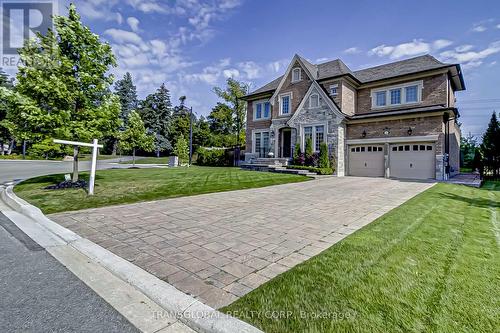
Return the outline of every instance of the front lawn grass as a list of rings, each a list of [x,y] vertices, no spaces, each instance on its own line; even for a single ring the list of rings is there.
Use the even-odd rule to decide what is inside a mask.
[[[279,276],[238,300],[223,310],[251,323],[268,333],[277,332],[457,332],[498,332],[500,325],[500,182],[488,182],[480,189],[448,184],[439,184],[419,195],[318,255]]]
[[[46,190],[43,187],[64,181],[64,175],[56,175],[37,177],[23,182],[15,187],[15,193],[22,198],[41,209],[45,214],[67,211],[121,204],[216,192],[261,187],[308,180],[309,178],[302,176],[265,172],[247,171],[238,168],[220,167],[180,167],[167,169],[162,168],[142,169],[121,169],[97,171],[95,192],[95,196],[88,196],[86,191],[82,189]],[[88,173],[82,173],[81,178],[88,179]]]
[[[137,158],[135,162],[135,164],[168,164],[169,162],[169,157],[158,157],[160,158],[154,157],[146,157],[142,158]],[[120,164],[133,164],[133,162],[132,160],[129,160],[125,161],[121,161]]]

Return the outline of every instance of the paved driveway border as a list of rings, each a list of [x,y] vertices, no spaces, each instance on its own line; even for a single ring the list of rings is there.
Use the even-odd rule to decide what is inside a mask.
[[[262,331],[245,322],[220,312],[202,303],[135,265],[92,242],[59,225],[46,217],[38,208],[17,197],[13,191],[12,185],[6,187],[0,186],[0,198],[19,215],[21,215],[21,219],[15,219],[14,223],[61,262],[63,255],[57,253],[61,246],[70,246],[72,251],[76,250],[77,254],[88,258],[110,272],[116,277],[134,287],[162,307],[166,311],[155,314],[157,316],[180,321],[198,332],[211,333],[231,333],[235,332],[248,333],[262,333]],[[169,331],[167,326],[162,332],[174,332],[176,331]]]

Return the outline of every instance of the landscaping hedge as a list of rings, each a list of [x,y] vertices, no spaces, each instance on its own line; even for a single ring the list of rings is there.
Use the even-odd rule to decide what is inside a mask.
[[[201,147],[197,149],[197,157],[196,164],[202,166],[232,166],[233,162],[231,156],[227,153],[225,149],[209,149]]]
[[[289,169],[307,170],[313,172],[314,172],[321,175],[332,175],[334,172],[335,171],[331,168],[322,168],[306,166],[291,165],[286,167]]]

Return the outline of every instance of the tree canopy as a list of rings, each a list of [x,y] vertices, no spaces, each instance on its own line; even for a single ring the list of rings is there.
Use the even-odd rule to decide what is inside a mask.
[[[122,150],[128,151],[132,151],[135,165],[135,154],[137,149],[140,149],[144,151],[152,151],[154,148],[154,136],[147,133],[143,122],[139,114],[135,111],[131,111],[129,114],[126,126],[124,130],[120,134],[120,140],[119,145]]]
[[[482,142],[481,149],[483,157],[483,163],[486,171],[490,172],[495,179],[499,175],[500,171],[500,124],[497,117],[496,112],[493,112],[487,129],[482,138]]]
[[[129,114],[132,110],[136,110],[138,106],[137,92],[136,87],[133,83],[131,74],[128,71],[121,80],[117,80],[115,84],[115,90],[116,94],[119,98],[120,103],[121,107],[120,118],[125,125]]]
[[[37,34],[36,38],[28,40],[19,51],[21,62],[17,75],[16,94],[10,97],[13,103],[12,113],[8,118],[15,135],[32,141],[34,145],[41,144],[44,150],[49,150],[48,144],[52,138],[68,139],[80,141],[89,141],[94,138],[101,138],[108,133],[112,132],[118,127],[120,107],[118,98],[110,92],[109,88],[113,81],[113,76],[109,74],[110,68],[116,66],[115,58],[109,45],[100,41],[99,36],[83,25],[75,6],[70,4],[68,16],[54,16],[55,31],[49,30],[46,35]]]

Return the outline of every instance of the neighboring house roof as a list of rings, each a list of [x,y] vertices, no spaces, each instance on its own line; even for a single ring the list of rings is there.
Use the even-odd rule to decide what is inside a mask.
[[[449,64],[441,62],[430,55],[426,55],[373,67],[356,71],[352,71],[339,59],[334,60],[316,65],[310,63],[302,57],[296,55],[315,80],[321,80],[346,75],[350,76],[361,84],[422,72],[443,68],[451,67],[453,80],[458,90],[464,90],[465,85],[459,64]],[[248,97],[266,92],[272,92],[278,88],[283,78],[283,75],[247,95]]]

